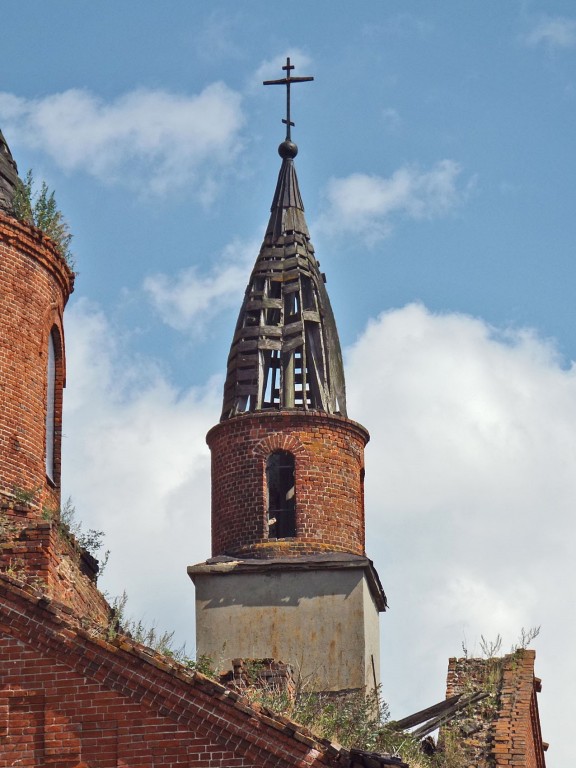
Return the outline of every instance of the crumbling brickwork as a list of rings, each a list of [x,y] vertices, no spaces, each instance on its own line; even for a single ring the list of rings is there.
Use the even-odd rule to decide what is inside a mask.
[[[220,682],[228,688],[241,693],[250,687],[277,694],[281,693],[292,699],[296,693],[296,685],[293,667],[273,659],[232,659],[232,670],[220,675]]]
[[[364,448],[369,438],[367,431],[360,425],[346,418],[320,412],[284,411],[277,412],[258,412],[241,415],[220,423],[208,433],[207,440],[212,452],[212,555],[272,557],[328,551],[364,555],[364,505],[363,490]],[[284,539],[269,539],[267,519],[266,459],[275,449],[293,453],[295,460],[296,536]]]
[[[66,606],[78,616],[104,626],[108,625],[110,618],[110,607],[96,586],[98,563],[90,554],[80,548],[73,536],[68,534],[57,518],[39,514],[35,504],[19,502],[8,496],[0,496],[0,571],[38,590],[49,598],[56,600]]]
[[[545,751],[547,746],[542,740],[538,710],[537,694],[541,688],[540,682],[534,675],[535,651],[522,649],[501,658],[482,659],[450,658],[447,682],[447,698],[457,694],[485,691],[489,696],[462,712],[441,731],[440,744],[449,752],[456,753],[457,764],[473,765],[477,768],[545,768]]]
[[[247,702],[236,693],[124,637],[100,635],[78,623],[73,614],[54,602],[33,596],[0,575],[0,768],[11,768],[15,765],[49,768],[77,768],[84,765],[94,768],[174,768],[185,765],[191,768],[270,768],[341,766],[353,765],[348,753],[324,740],[319,740],[291,721]]]
[[[494,754],[496,767],[520,765],[530,768],[545,768],[544,752],[547,747],[542,740],[538,710],[537,694],[541,689],[541,681],[534,676],[535,651],[526,650],[507,657],[503,672],[500,708],[495,726]]]
[[[51,241],[38,230],[0,212],[0,370],[0,394],[2,413],[0,424],[0,491],[11,491],[15,488],[37,492],[43,502],[59,508],[60,452],[62,425],[62,391],[65,381],[65,359],[62,320],[64,308],[73,287],[73,274]],[[46,477],[46,425],[48,342],[51,332],[55,340],[54,467],[52,481]]]

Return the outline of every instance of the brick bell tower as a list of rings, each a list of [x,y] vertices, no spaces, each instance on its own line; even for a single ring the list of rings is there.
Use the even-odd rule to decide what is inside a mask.
[[[60,486],[62,418],[62,395],[65,382],[65,362],[63,320],[64,308],[73,289],[74,275],[52,241],[36,228],[16,219],[13,212],[13,199],[18,181],[17,168],[4,137],[0,132],[0,393],[2,410],[0,424],[0,493],[15,493],[18,498],[33,494],[38,504],[58,508],[60,504]]]
[[[386,599],[376,571],[365,553],[364,498],[364,448],[370,437],[365,428],[347,417],[342,357],[335,320],[307,227],[294,162],[298,150],[290,135],[290,84],[313,78],[292,78],[289,58],[284,79],[264,83],[287,85],[287,136],[278,149],[282,161],[265,236],[245,293],[229,355],[221,421],[206,435],[212,458],[212,559],[187,569],[196,587],[197,653],[209,656],[218,667],[230,667],[233,658],[272,658],[292,665],[310,687],[326,692],[371,687],[379,682],[379,613],[386,609]]]
[[[95,586],[98,565],[95,559],[78,545],[73,536],[64,535],[60,520],[60,488],[63,390],[66,376],[63,319],[64,308],[73,289],[74,275],[54,243],[39,229],[15,218],[14,199],[19,181],[16,166],[4,137],[0,131],[0,574],[41,590],[48,597],[64,603],[77,613],[101,622],[106,621],[109,608]]]

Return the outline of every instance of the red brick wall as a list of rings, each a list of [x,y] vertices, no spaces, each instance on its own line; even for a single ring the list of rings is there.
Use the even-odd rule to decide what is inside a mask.
[[[73,288],[73,275],[50,241],[39,231],[0,213],[0,490],[10,491],[15,487],[29,491],[38,488],[41,499],[53,506],[59,507],[60,449],[62,425],[62,391],[65,381],[65,367],[62,318],[65,304]],[[57,330],[62,343],[56,366],[55,461],[54,484],[47,481],[45,469],[45,437],[48,338],[53,327]]]
[[[489,697],[468,708],[442,730],[441,741],[449,742],[449,736],[456,740],[461,760],[465,756],[468,764],[484,768],[511,768],[516,765],[525,768],[545,768],[544,745],[542,740],[538,710],[537,693],[540,689],[540,683],[534,676],[535,651],[529,650],[519,650],[502,658],[484,659],[450,659],[447,682],[447,698],[456,694],[467,694],[477,690],[490,693]],[[464,737],[461,728],[463,724],[472,735]]]
[[[0,497],[0,573],[4,573],[22,583],[38,589],[50,599],[54,599],[65,605],[77,615],[103,626],[108,626],[111,608],[96,586],[96,561],[80,549],[73,537],[65,534],[57,519],[38,519],[38,514],[32,505],[10,502]]]
[[[286,768],[296,766],[315,768],[337,764],[337,750],[333,749],[334,759],[328,757],[325,748],[304,733],[297,732],[298,726],[247,705],[238,695],[159,656],[123,637],[110,641],[90,636],[90,632],[73,626],[57,606],[31,600],[25,593],[8,586],[0,579],[0,768],[25,767],[76,768],[83,764],[96,768],[160,768],[194,767],[201,768]]]
[[[367,431],[358,424],[343,417],[319,412],[282,411],[247,413],[222,422],[208,432],[207,441],[212,453],[212,556],[223,555],[266,557],[337,551],[364,555],[364,512],[361,474],[364,467],[364,448],[369,438]],[[268,538],[267,515],[266,459],[275,450],[289,451],[295,456],[296,537],[276,540]]]
[[[531,650],[524,650],[511,655],[507,658],[503,676],[500,708],[495,727],[495,765],[499,768],[507,766],[520,765],[530,768],[545,768],[544,752],[538,713],[537,694],[540,686],[534,675],[535,652]]]

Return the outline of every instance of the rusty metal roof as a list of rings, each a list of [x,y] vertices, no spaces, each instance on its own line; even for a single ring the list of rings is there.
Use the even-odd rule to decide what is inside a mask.
[[[316,410],[346,415],[345,386],[341,349],[335,322],[325,285],[325,277],[320,271],[308,231],[294,163],[298,147],[288,138],[278,148],[282,161],[264,240],[248,283],[229,354],[222,415],[222,421],[244,412],[271,409],[291,409]]]
[[[13,210],[13,200],[15,187],[18,179],[18,170],[7,143],[1,131],[0,132],[0,210],[11,214]]]

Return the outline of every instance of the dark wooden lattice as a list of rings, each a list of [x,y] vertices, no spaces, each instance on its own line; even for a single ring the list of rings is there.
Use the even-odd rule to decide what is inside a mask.
[[[13,159],[8,146],[0,130],[0,210],[10,213],[12,213],[12,205],[15,187],[18,182],[17,169],[16,164]]]
[[[280,145],[279,151],[283,159],[265,238],[249,281],[229,354],[222,415],[223,419],[248,411],[295,408],[318,410],[346,415],[344,374],[339,339],[330,303],[309,236],[293,160],[297,150],[294,144],[287,141]]]

